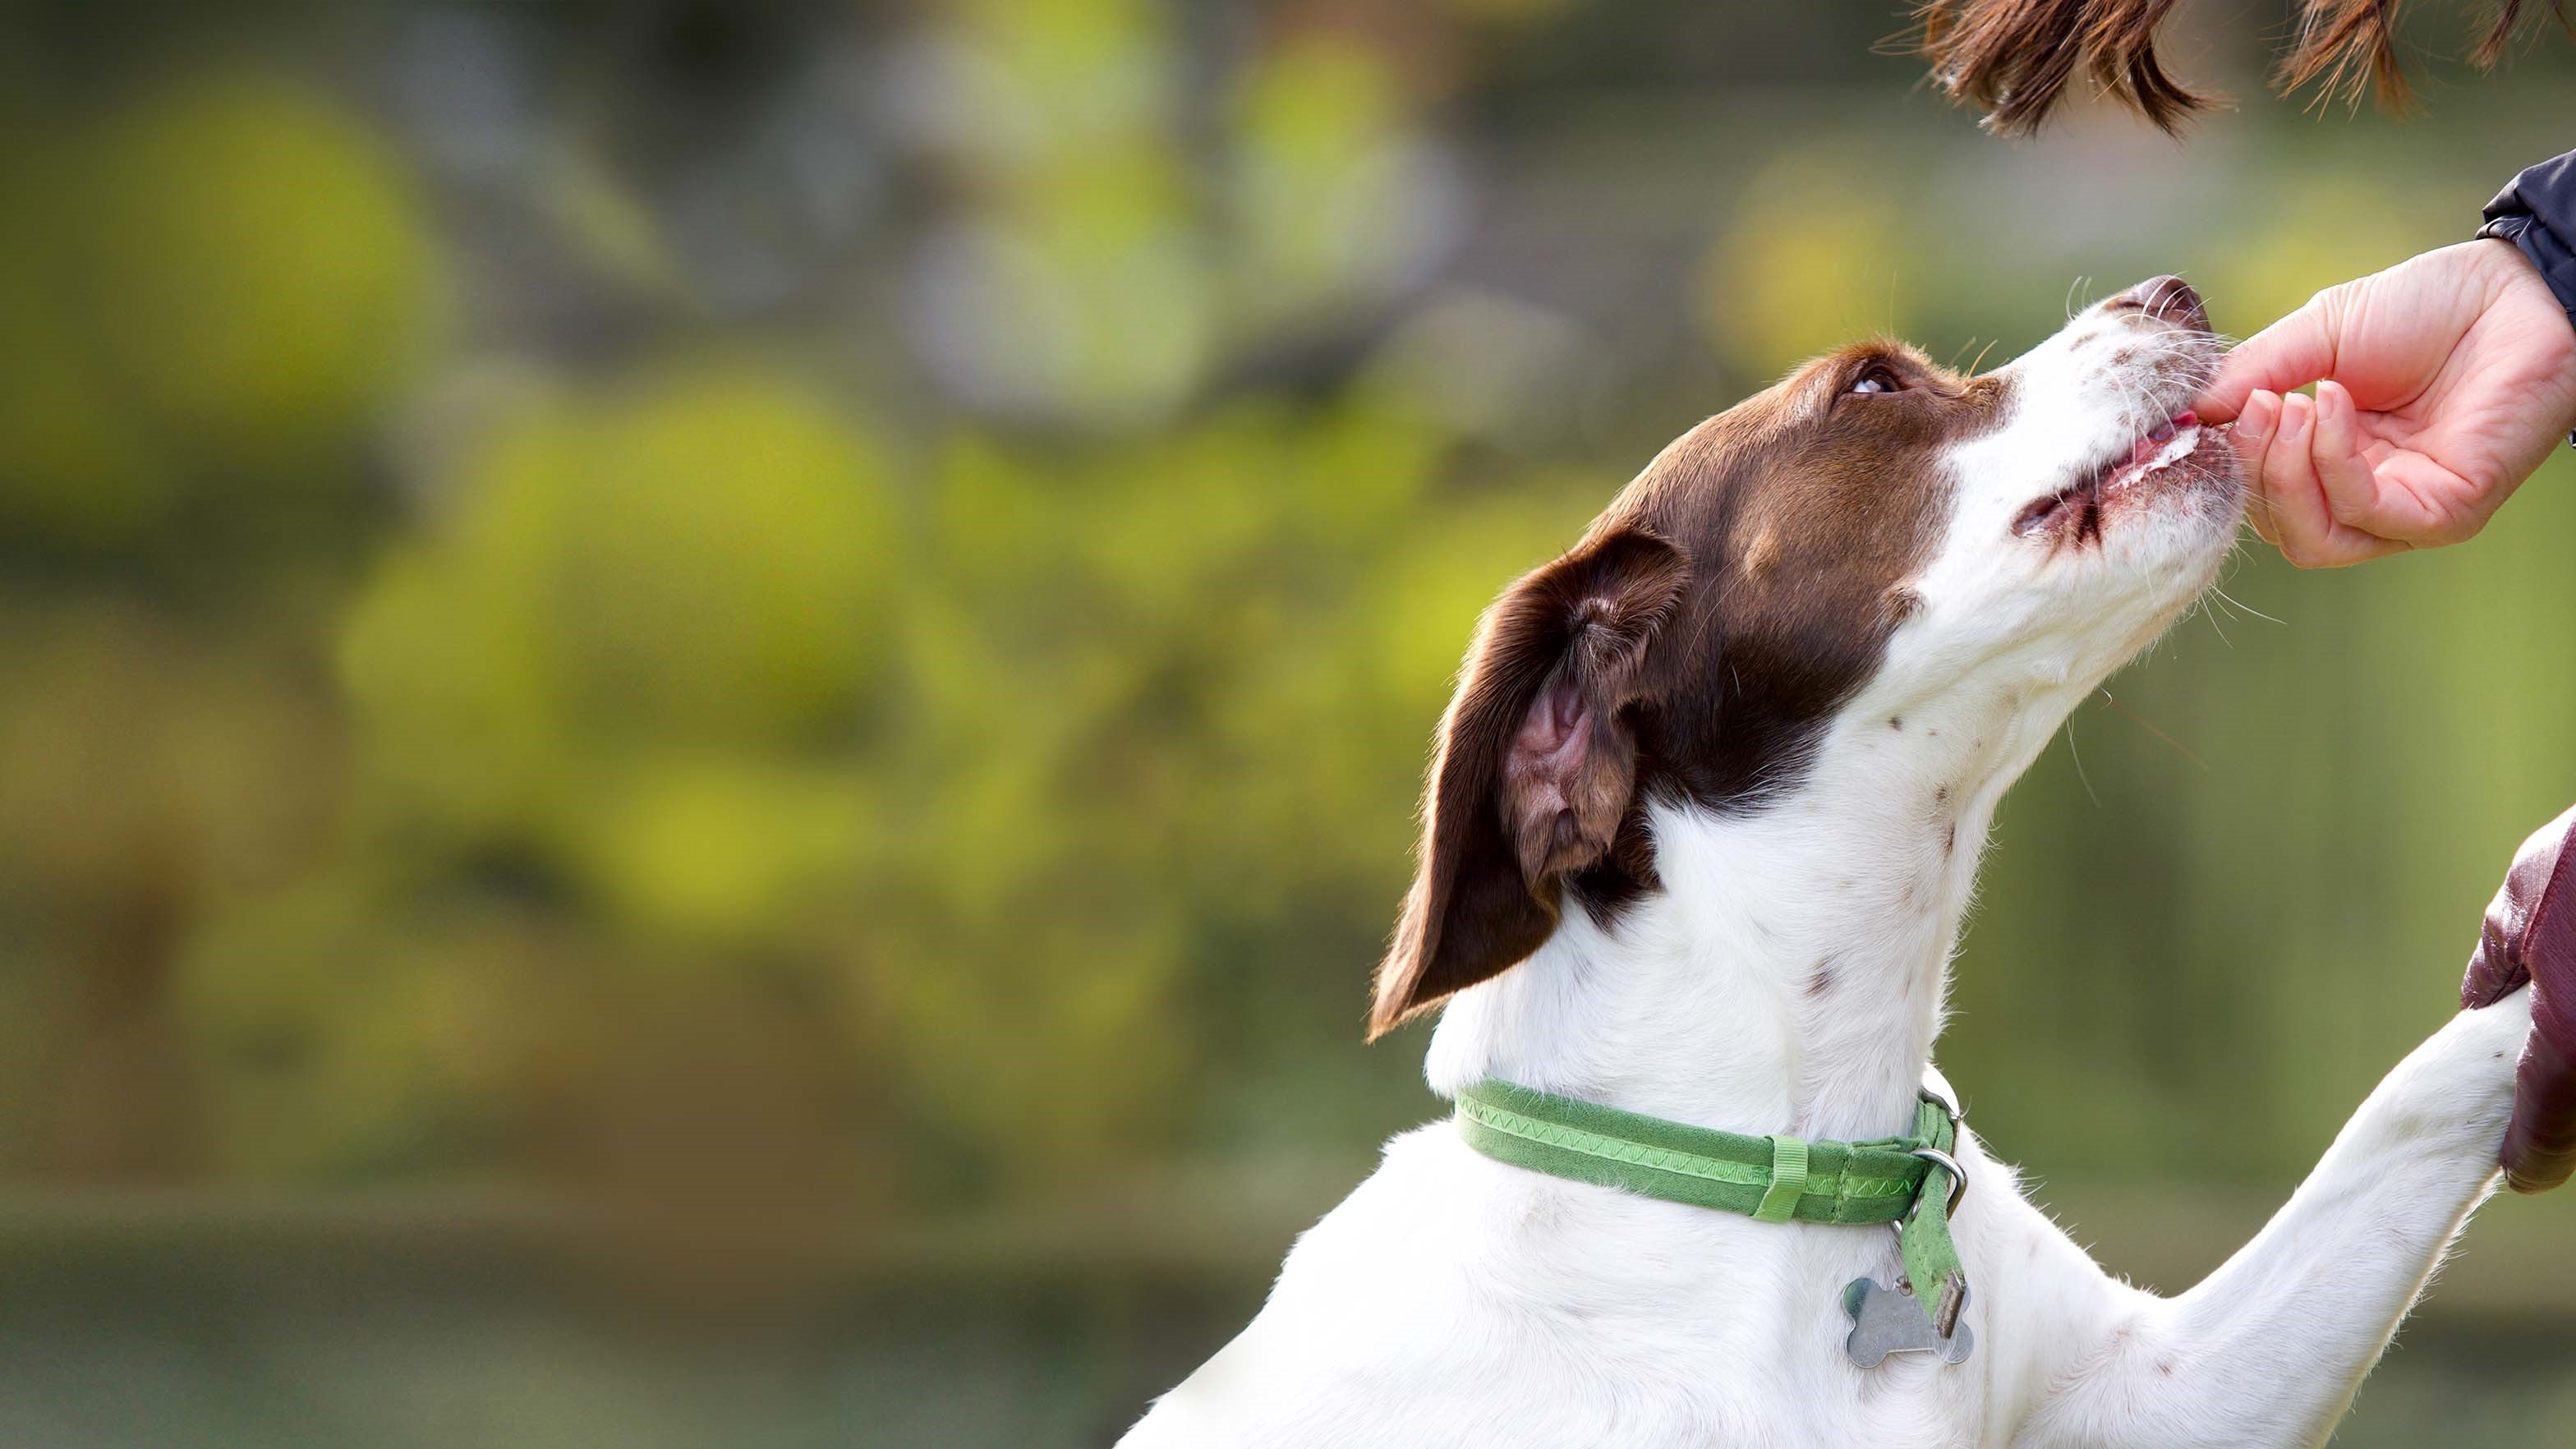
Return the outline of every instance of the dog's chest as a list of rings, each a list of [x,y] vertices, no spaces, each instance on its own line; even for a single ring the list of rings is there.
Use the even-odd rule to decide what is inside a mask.
[[[1209,1392],[1271,1401],[1253,1416],[1279,1427],[1264,1443],[1703,1446],[1869,1444],[1875,1449],[1970,1445],[1983,1442],[1983,1366],[1907,1356],[1862,1371],[1846,1355],[1842,1288],[1860,1273],[1891,1277],[1893,1237],[1882,1229],[1791,1228],[1605,1192],[1511,1170],[1468,1153],[1446,1127],[1430,1127],[1392,1144],[1384,1168],[1298,1244],[1265,1311],[1234,1345],[1172,1397]]]

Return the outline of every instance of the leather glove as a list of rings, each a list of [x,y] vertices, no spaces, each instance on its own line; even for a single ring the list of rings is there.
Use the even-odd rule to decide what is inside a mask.
[[[2576,809],[2571,809],[2525,840],[2486,915],[2478,946],[2470,958],[2462,990],[2463,1009],[2486,1007],[2528,982],[2532,984],[2532,1028],[2517,1070],[2515,1105],[2501,1154],[2508,1186],[2521,1193],[2543,1192],[2563,1184],[2576,1169],[2576,849],[2569,845],[2576,828]]]

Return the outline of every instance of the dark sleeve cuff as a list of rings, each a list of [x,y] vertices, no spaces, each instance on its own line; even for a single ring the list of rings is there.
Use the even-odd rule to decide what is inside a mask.
[[[2576,244],[2576,173],[2576,151],[2525,169],[2484,210],[2485,223],[2476,235],[2511,241],[2534,266],[2576,325]]]
[[[2512,242],[2533,265],[2576,327],[2576,232],[2576,151],[2525,169],[2484,210],[2484,222],[2476,235]],[[2576,446],[2576,433],[2571,433],[2570,443]]]

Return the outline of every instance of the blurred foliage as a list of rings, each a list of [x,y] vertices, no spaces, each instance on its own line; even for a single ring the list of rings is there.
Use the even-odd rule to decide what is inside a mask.
[[[0,635],[0,1163],[22,1180],[307,1183],[501,1176],[653,1207],[683,1237],[733,1199],[816,1224],[1035,1198],[1188,1160],[1360,1162],[1377,1133],[1426,1112],[1408,1044],[1356,1047],[1364,977],[1402,888],[1424,747],[1474,615],[1509,576],[1550,556],[1659,442],[1817,348],[1884,329],[1954,357],[2036,341],[2076,293],[2182,268],[2246,331],[2325,285],[2459,233],[2499,176],[2564,142],[2531,103],[2557,59],[2417,126],[2315,126],[2257,105],[2182,151],[2099,114],[2014,150],[1931,108],[1853,27],[1769,9],[1484,0],[1412,7],[1167,7],[1131,0],[994,1],[874,15],[820,6],[405,7],[202,59],[61,29],[85,83],[34,89],[0,140],[0,565],[12,582]],[[1962,976],[1952,1054],[2002,1146],[2045,1169],[2277,1179],[2442,1007],[2448,973],[2506,845],[2576,790],[2567,465],[2556,462],[2479,545],[2327,579],[2248,559],[2223,603],[2110,693],[2012,802]]]
[[[1696,311],[1723,356],[1746,376],[1761,377],[1782,373],[1806,359],[1868,334],[1903,335],[1905,316],[1898,291],[1899,205],[1869,148],[1846,144],[1812,144],[1785,152],[1765,165],[1742,189],[1724,237],[1707,252],[1697,279]]]
[[[60,548],[178,546],[172,535],[206,519],[264,507],[244,492],[344,487],[358,431],[421,356],[435,249],[399,161],[355,117],[302,87],[238,75],[204,75],[171,84],[64,132],[34,124],[0,136],[0,188],[47,204],[17,209],[0,257],[0,323],[13,343],[0,357],[0,503],[11,526]]]
[[[1477,610],[1556,550],[1662,442],[1817,349],[1883,330],[1963,365],[2013,356],[2084,298],[2168,269],[2201,283],[2221,327],[2248,333],[2323,286],[2460,235],[2501,178],[2559,148],[2576,47],[2542,45],[2506,77],[2437,89],[2426,120],[2312,119],[2261,98],[2266,15],[2184,5],[2170,51],[2189,76],[2250,98],[2176,146],[2098,109],[2009,147],[1917,92],[1894,10],[1705,0],[1298,0],[350,6],[39,6],[0,25],[0,703],[0,1360],[0,1441],[54,1443],[835,1442],[1095,1442],[1239,1324],[1292,1226],[1359,1176],[1385,1133],[1431,1114],[1414,1035],[1361,1047],[1366,977],[1403,891],[1426,746]],[[2475,545],[2312,577],[2250,548],[2216,601],[2090,705],[2004,807],[1943,1050],[1988,1139],[2074,1203],[2128,1203],[2171,1265],[2215,1258],[2228,1213],[2293,1179],[2376,1077],[2448,1011],[2456,967],[2510,844],[2576,794],[2576,467],[2554,459]],[[2383,1422],[2491,1443],[2564,1418],[2534,1336],[2406,1356]],[[621,1287],[574,1310],[511,1253],[520,1214],[562,1212]],[[874,1298],[767,1339],[725,1310],[804,1301],[854,1251]],[[2560,1272],[2455,1272],[2483,1307],[2561,1303]],[[723,1345],[620,1338],[642,1284]]]

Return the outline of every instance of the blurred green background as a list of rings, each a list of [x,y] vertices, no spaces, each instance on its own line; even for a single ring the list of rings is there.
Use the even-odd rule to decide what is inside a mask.
[[[2168,33],[2177,68],[2243,98],[2177,144],[2081,101],[2039,143],[2001,144],[1921,89],[1895,6],[1653,0],[1005,0],[696,4],[54,7],[12,12],[0,68],[0,1443],[32,1445],[1098,1445],[1242,1324],[1293,1235],[1367,1171],[1383,1135],[1432,1115],[1415,1031],[1363,1048],[1365,981],[1406,880],[1418,770],[1473,616],[1507,577],[1550,556],[1664,440],[1818,348],[1886,329],[1955,360],[2010,358],[2081,301],[2166,269],[2202,285],[2221,329],[2248,333],[2323,286],[2461,236],[2513,171],[2576,143],[2576,47],[2549,37],[2491,80],[2445,65],[2467,19],[2424,7],[2421,118],[2312,114],[2261,89],[2283,4],[2188,3]],[[2475,544],[2341,574],[2299,575],[2249,543],[2217,600],[2086,709],[2004,808],[1942,1055],[1987,1137],[2113,1270],[2180,1289],[2252,1231],[2380,1074],[2447,1014],[2479,911],[2521,834],[2576,797],[2576,467],[2555,459]],[[2492,1207],[2338,1443],[2557,1444],[2576,1409],[2576,1202]]]

